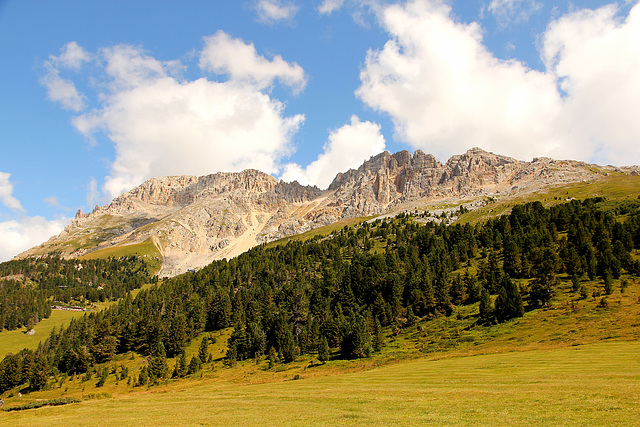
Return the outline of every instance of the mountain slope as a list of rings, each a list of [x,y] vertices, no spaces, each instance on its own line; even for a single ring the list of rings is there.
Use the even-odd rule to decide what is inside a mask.
[[[638,174],[638,167],[625,168],[603,167],[572,161],[559,161],[539,157],[528,163],[474,148],[463,154],[452,156],[444,165],[431,156],[417,150],[412,156],[407,150],[392,154],[384,152],[370,159],[357,169],[338,174],[327,190],[279,181],[271,176],[256,170],[247,170],[237,173],[218,173],[201,177],[185,176],[153,178],[88,214],[79,213],[61,234],[19,256],[37,256],[55,252],[67,257],[78,257],[108,248],[137,244],[151,239],[162,258],[161,276],[170,276],[203,266],[216,259],[231,258],[256,245],[300,233],[344,219],[380,214],[411,208],[423,208],[429,204],[447,200],[473,200],[488,196],[506,196],[535,191],[551,185],[597,180],[607,174]]]

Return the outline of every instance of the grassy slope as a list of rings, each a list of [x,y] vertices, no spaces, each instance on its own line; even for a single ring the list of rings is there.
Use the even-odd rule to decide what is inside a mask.
[[[460,223],[474,223],[508,213],[514,205],[535,201],[540,201],[546,206],[563,203],[570,198],[583,199],[593,197],[602,196],[614,201],[632,198],[638,198],[640,194],[640,176],[622,175],[600,176],[597,181],[574,183],[545,188],[535,192],[518,194],[496,198],[485,206],[466,213],[459,218]],[[336,223],[311,230],[307,232],[268,243],[267,248],[293,240],[307,240],[317,236],[326,236],[347,226],[352,226],[376,217],[370,216],[342,220]],[[473,201],[469,199],[464,201],[428,203],[418,209],[430,211],[455,208]],[[416,209],[408,209],[412,211]]]
[[[593,197],[602,196],[612,200],[619,200],[631,198],[638,198],[640,194],[640,176],[622,175],[600,177],[596,182],[584,182],[546,188],[536,192],[501,198],[483,207],[464,214],[458,221],[465,223],[472,223],[509,213],[513,205],[535,201],[540,201],[546,206],[563,203],[570,198],[583,199]]]
[[[50,425],[210,425],[391,425],[439,424],[452,425],[635,425],[640,421],[637,403],[640,399],[638,384],[640,365],[637,357],[640,347],[638,342],[611,342],[549,351],[542,350],[433,360],[424,359],[358,372],[283,382],[239,385],[229,380],[212,381],[208,378],[182,382],[180,386],[158,387],[151,392],[135,393],[111,399],[88,400],[74,405],[0,414],[0,422],[15,425],[43,424]]]
[[[105,387],[95,388],[96,378],[87,381],[77,378],[59,382],[51,390],[6,398],[7,407],[36,400],[67,396],[85,398],[85,402],[64,407],[45,408],[16,413],[0,413],[0,422],[17,423],[45,422],[50,425],[63,425],[71,422],[95,425],[116,423],[139,424],[211,424],[242,425],[259,422],[263,424],[369,424],[386,425],[395,422],[405,425],[419,423],[489,425],[498,423],[511,425],[552,424],[578,425],[639,424],[640,416],[636,404],[640,396],[640,303],[640,283],[632,281],[624,294],[617,283],[615,293],[608,297],[609,308],[598,307],[600,298],[577,299],[567,279],[562,285],[550,309],[527,312],[524,317],[500,326],[475,326],[476,305],[465,307],[448,317],[426,319],[394,336],[387,330],[387,344],[382,353],[370,359],[352,361],[335,359],[324,365],[307,355],[290,364],[269,369],[266,360],[240,362],[235,368],[224,367],[221,360],[230,330],[214,333],[218,341],[209,348],[216,361],[201,372],[181,381],[171,380],[155,387],[132,387],[110,375]],[[122,355],[110,365],[126,365],[133,376],[137,375],[144,361],[139,355]],[[197,352],[198,338],[187,349],[188,358]],[[588,282],[589,291],[600,289],[601,283]],[[169,359],[169,368],[173,369],[175,361]],[[291,381],[296,375],[302,379]]]
[[[34,328],[36,332],[33,336],[26,335],[26,328],[9,331],[4,330],[0,332],[0,360],[6,355],[10,353],[16,354],[21,349],[26,348],[36,350],[40,341],[46,339],[54,328],[59,329],[68,325],[71,319],[83,316],[85,312],[58,310],[53,310],[50,317],[39,322]],[[105,308],[110,303],[96,303],[97,311]]]
[[[78,259],[93,259],[114,257],[116,258],[130,256],[140,256],[144,258],[152,275],[156,273],[161,269],[162,255],[150,238],[142,242],[137,244],[121,245],[100,249],[80,257]]]

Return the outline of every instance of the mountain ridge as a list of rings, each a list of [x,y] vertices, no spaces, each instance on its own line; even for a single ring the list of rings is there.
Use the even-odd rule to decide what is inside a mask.
[[[541,157],[528,162],[488,152],[476,147],[440,163],[433,155],[417,150],[412,154],[405,150],[392,154],[386,151],[370,158],[358,168],[338,173],[326,191],[314,186],[303,186],[296,181],[288,183],[254,169],[237,172],[220,172],[199,177],[186,175],[152,178],[114,199],[110,204],[96,207],[91,213],[83,214],[79,212],[62,233],[23,253],[19,257],[38,256],[54,253],[70,258],[86,255],[105,248],[135,244],[151,239],[162,257],[161,276],[170,276],[201,267],[217,259],[234,257],[254,246],[297,234],[345,219],[379,215],[403,209],[424,207],[427,203],[447,200],[474,199],[533,191],[553,185],[593,180],[611,173],[639,175],[639,167],[598,166],[571,160],[557,160]]]

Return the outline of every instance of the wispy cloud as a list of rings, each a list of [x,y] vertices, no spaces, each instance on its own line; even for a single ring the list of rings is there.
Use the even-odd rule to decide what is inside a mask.
[[[60,69],[69,69],[77,71],[81,68],[82,64],[90,60],[89,55],[75,42],[70,42],[62,48],[59,56],[51,55],[44,65],[45,74],[41,77],[40,82],[47,90],[47,95],[50,100],[60,103],[63,108],[76,112],[82,111],[86,107],[85,96],[79,92],[73,82],[60,76]]]
[[[69,218],[61,218],[54,220],[48,220],[39,216],[34,217],[25,217],[15,220],[0,222],[0,262],[6,261],[26,250],[42,243],[52,236],[60,233],[69,221]]]
[[[292,21],[299,9],[298,5],[291,1],[269,0],[258,0],[254,6],[258,16],[258,21],[271,24],[284,21]]]
[[[508,25],[527,21],[531,15],[542,8],[541,2],[534,0],[492,0],[487,10],[492,13],[496,18],[499,24],[504,27]]]
[[[318,7],[318,12],[322,14],[330,14],[338,10],[343,6],[344,2],[344,0],[323,0],[323,1]]]

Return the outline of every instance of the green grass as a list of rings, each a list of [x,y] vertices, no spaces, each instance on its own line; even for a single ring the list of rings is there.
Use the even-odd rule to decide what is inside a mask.
[[[600,196],[612,200],[637,199],[640,195],[640,176],[624,175],[611,175],[602,177],[595,181],[577,183],[545,188],[539,191],[496,200],[481,208],[468,212],[459,218],[459,223],[475,223],[490,218],[496,217],[510,212],[514,205],[535,201],[539,201],[548,206],[563,203],[570,198],[583,199]]]
[[[143,257],[149,267],[151,274],[157,273],[161,269],[162,257],[160,252],[151,239],[148,239],[143,242],[137,244],[123,245],[119,245],[98,250],[82,256],[78,259],[92,259],[113,257],[116,258],[130,256],[134,255]]]
[[[0,360],[6,355],[10,353],[14,354],[24,348],[35,350],[37,348],[40,341],[46,339],[55,327],[59,331],[61,327],[66,326],[70,323],[71,319],[83,316],[86,312],[82,312],[59,310],[53,310],[50,317],[39,322],[34,328],[36,333],[30,336],[26,334],[26,328],[22,328],[10,331],[3,330],[0,334]],[[108,304],[98,304],[98,309],[104,308]]]
[[[627,277],[630,283],[624,294],[620,292],[619,281],[615,282],[613,294],[608,296],[609,308],[598,307],[600,297],[581,300],[572,292],[568,278],[562,276],[550,308],[527,312],[524,317],[502,325],[484,326],[476,325],[477,305],[462,306],[450,316],[427,318],[395,335],[386,329],[386,345],[381,353],[369,359],[355,360],[334,359],[321,366],[313,355],[306,355],[289,364],[279,364],[270,370],[265,359],[244,361],[231,368],[224,366],[222,362],[231,328],[213,333],[217,342],[208,348],[216,362],[206,365],[202,372],[182,380],[167,380],[155,387],[133,387],[111,375],[103,387],[94,387],[98,379],[58,378],[52,389],[17,397],[17,389],[4,395],[8,407],[64,397],[81,398],[82,403],[56,408],[50,407],[14,413],[0,413],[1,423],[14,424],[44,423],[55,426],[68,424],[99,425],[122,423],[129,425],[167,424],[172,425],[216,424],[229,425],[263,424],[272,425],[390,425],[436,424],[441,425],[608,425],[615,424],[632,425],[640,423],[640,411],[637,406],[640,396],[640,282]],[[145,361],[140,355],[126,354],[116,357],[108,366],[127,366],[131,377],[136,377]],[[187,347],[187,360],[196,353],[200,342],[198,337]],[[584,280],[590,292],[602,288],[601,282]],[[169,359],[168,366],[172,371],[176,360]]]
[[[639,424],[640,378],[640,342],[607,342],[547,351],[539,350],[449,358],[437,360],[421,359],[364,371],[318,377],[259,384],[239,384],[233,381],[215,379],[216,374],[126,395],[87,400],[79,404],[0,414],[0,422],[12,425],[179,425],[411,425],[425,424],[446,425],[635,425]]]

